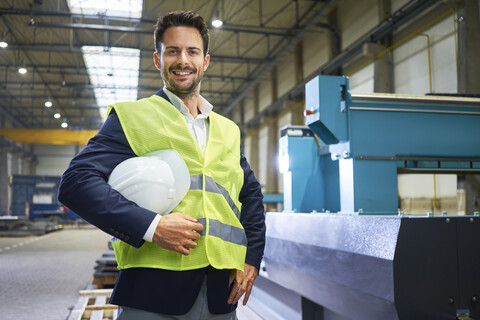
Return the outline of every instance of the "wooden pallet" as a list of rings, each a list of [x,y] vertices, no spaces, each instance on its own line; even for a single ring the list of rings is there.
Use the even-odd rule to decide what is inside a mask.
[[[92,290],[81,290],[79,293],[80,297],[70,314],[67,320],[77,320],[86,319],[95,320],[110,319],[114,320],[117,318],[118,308],[116,305],[109,304],[109,300],[113,290],[111,289],[96,289]]]
[[[93,279],[92,284],[97,286],[96,287],[99,289],[103,289],[112,288],[115,284],[118,277],[118,271],[116,272],[95,272],[93,276]]]
[[[113,250],[109,249],[104,252],[101,257],[96,260],[96,264],[94,268],[95,271],[93,277],[93,284],[97,286],[98,289],[104,289],[113,288],[118,276],[117,262],[115,258]]]

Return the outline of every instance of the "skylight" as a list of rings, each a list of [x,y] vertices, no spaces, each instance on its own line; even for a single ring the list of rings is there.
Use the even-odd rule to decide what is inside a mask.
[[[123,101],[132,101],[137,100],[140,51],[139,49],[96,46],[82,46],[82,52],[89,76],[91,84],[95,87],[94,92],[96,101],[103,120],[106,118],[106,107],[113,103]],[[139,18],[142,16],[143,0],[68,0],[68,4],[71,12],[79,14]]]
[[[137,100],[140,50],[136,49],[111,47],[106,51],[104,47],[92,46],[83,46],[82,51],[89,76],[91,84],[95,87],[94,91],[97,104],[104,113],[107,106],[116,102],[125,101],[133,101]],[[102,113],[103,120],[106,115]]]
[[[102,15],[126,17],[135,18],[139,18],[142,16],[142,12],[143,0],[68,0],[68,4],[71,12],[80,14],[91,15]]]

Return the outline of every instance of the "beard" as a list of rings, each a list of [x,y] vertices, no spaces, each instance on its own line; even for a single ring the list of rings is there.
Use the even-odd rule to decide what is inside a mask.
[[[168,70],[168,72],[163,71],[161,73],[164,84],[168,87],[166,88],[180,98],[187,98],[197,93],[197,86],[198,88],[202,79],[203,79],[204,73],[203,68],[197,75],[197,69],[193,67],[181,68],[171,66]],[[195,76],[193,80],[190,85],[186,86],[182,85],[182,83],[177,83],[170,77],[170,73],[173,73],[174,69],[176,71],[185,71],[192,72]]]

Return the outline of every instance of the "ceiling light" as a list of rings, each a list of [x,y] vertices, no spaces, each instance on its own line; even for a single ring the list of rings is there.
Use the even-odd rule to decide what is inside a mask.
[[[63,122],[61,125],[62,128],[67,128],[68,126],[67,122]]]
[[[0,48],[6,48],[8,45],[8,43],[4,41],[1,41],[0,44]]]
[[[55,113],[54,116],[55,119],[59,119],[61,116],[59,113]]]
[[[45,103],[45,107],[51,107],[52,106],[52,102],[49,100],[48,99]]]
[[[223,21],[219,19],[216,19],[212,21],[212,26],[216,27],[217,28],[221,27],[223,25]]]
[[[18,70],[19,73],[22,74],[26,74],[27,73],[27,69],[23,67],[20,67]]]

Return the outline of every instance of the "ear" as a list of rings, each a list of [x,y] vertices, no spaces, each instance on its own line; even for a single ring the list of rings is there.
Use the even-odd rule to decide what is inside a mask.
[[[157,69],[160,70],[161,70],[161,66],[159,54],[158,52],[154,52],[153,57],[154,63]]]
[[[210,56],[211,55],[207,54],[204,59],[204,71],[206,71],[209,65],[210,57]]]

